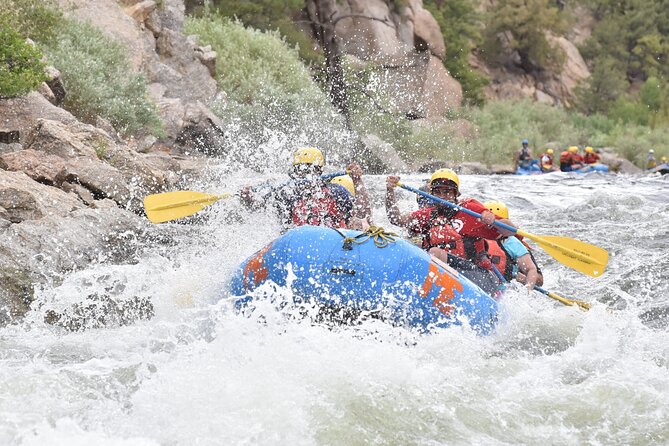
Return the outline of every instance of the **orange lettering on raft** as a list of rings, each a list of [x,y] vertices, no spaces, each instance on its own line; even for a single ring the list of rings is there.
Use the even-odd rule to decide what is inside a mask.
[[[263,256],[268,252],[272,245],[270,244],[260,250],[249,259],[244,269],[244,286],[245,290],[249,290],[249,275],[253,273],[253,281],[256,287],[267,278],[269,274],[268,268],[264,264],[264,260]]]
[[[436,265],[431,263],[429,267],[428,273],[419,293],[422,298],[426,298],[429,294],[433,286],[437,286],[441,288],[437,296],[433,302],[433,305],[446,316],[450,316],[455,307],[447,302],[453,299],[455,290],[462,292],[463,288],[462,284],[446,272],[441,273]]]

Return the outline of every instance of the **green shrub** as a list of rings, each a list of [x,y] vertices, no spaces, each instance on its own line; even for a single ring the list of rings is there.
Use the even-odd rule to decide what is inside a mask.
[[[528,101],[500,101],[494,103],[490,103],[481,109],[470,109],[470,118],[478,127],[477,138],[472,146],[477,148],[470,155],[472,159],[482,159],[488,162],[511,162],[514,153],[519,147],[521,139],[528,138],[535,154],[544,149],[549,142],[554,144],[559,151],[571,145],[602,147],[612,147],[621,155],[641,166],[649,148],[654,148],[658,156],[664,154],[663,149],[669,136],[669,128],[665,126],[652,129],[646,125],[618,120],[599,114],[589,116],[579,113]]]
[[[567,29],[566,19],[549,0],[499,0],[488,13],[485,29],[485,38],[486,42],[484,55],[489,62],[493,63],[501,52],[502,45],[500,41],[500,36],[511,35],[507,44],[510,49],[517,51],[520,57],[520,63],[525,71],[530,72],[548,67],[561,67],[564,59],[563,51],[549,42],[546,37],[546,31],[561,36]]]
[[[304,5],[304,0],[211,0],[209,4],[210,8],[215,11],[218,16],[242,22],[245,26],[263,31],[278,31],[286,40],[291,47],[297,46],[300,58],[307,64],[320,65],[324,62],[323,56],[312,48],[310,36],[304,33],[295,23],[294,19],[299,18]]]
[[[26,42],[20,34],[9,26],[0,22],[0,97],[12,97],[24,95],[37,88],[46,78],[41,52],[35,47]]]
[[[57,30],[64,20],[62,12],[58,9],[56,4],[51,0],[3,0],[0,3],[0,23],[4,17],[5,23],[9,23],[23,36],[31,39],[39,43],[43,43],[53,40],[57,35]]]
[[[443,36],[446,52],[443,63],[453,77],[459,81],[462,87],[465,103],[472,105],[482,105],[485,101],[483,89],[490,81],[481,73],[471,68],[469,64],[469,58],[473,50],[483,41],[480,30],[482,18],[477,9],[478,2],[471,0],[426,0],[424,4],[426,9],[431,12],[438,23]]]
[[[341,117],[334,112],[326,96],[311,79],[308,69],[302,64],[295,48],[289,47],[277,31],[264,32],[244,27],[241,22],[233,22],[226,18],[214,15],[207,15],[201,18],[188,18],[186,22],[186,33],[197,35],[201,43],[210,45],[217,53],[217,81],[219,86],[227,95],[227,100],[214,106],[213,110],[229,124],[229,133],[234,136],[238,150],[242,151],[267,143],[271,138],[284,140],[291,146],[300,141],[304,144],[318,145],[325,148],[348,144],[341,135],[344,130]],[[244,144],[247,148],[240,148],[239,144]]]
[[[122,133],[129,134],[144,128],[159,136],[162,134],[162,127],[154,106],[147,98],[147,89],[144,77],[133,72],[127,57],[127,50],[123,45],[112,40],[94,26],[67,18],[59,29],[59,37],[45,47],[49,61],[60,70],[63,82],[67,92],[63,107],[85,122],[95,122],[97,115],[107,119]]]

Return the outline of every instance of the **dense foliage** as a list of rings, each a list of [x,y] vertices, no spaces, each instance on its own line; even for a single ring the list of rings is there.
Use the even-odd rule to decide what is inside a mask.
[[[243,137],[249,147],[256,147],[279,135],[287,140],[290,147],[299,144],[321,145],[326,148],[343,143],[342,138],[336,134],[343,130],[341,117],[333,111],[326,96],[312,80],[309,70],[301,61],[295,48],[288,45],[275,30],[264,32],[246,27],[242,23],[214,14],[208,14],[199,18],[189,18],[186,23],[186,32],[197,35],[200,42],[211,46],[217,53],[217,83],[227,96],[226,100],[214,107],[214,111],[223,117],[231,126],[230,132],[238,135],[235,139],[236,145]]]
[[[602,0],[585,0],[584,4],[588,6],[598,21],[590,37],[581,48],[582,55],[593,65],[592,76],[581,90],[580,108],[587,113],[601,112],[621,121],[654,126],[669,123],[669,0],[624,0],[613,2]]]
[[[473,105],[482,105],[485,101],[483,89],[488,83],[488,79],[481,73],[473,69],[469,63],[469,59],[474,49],[482,43],[481,27],[483,17],[478,11],[478,0],[426,0],[424,4],[425,8],[430,11],[437,21],[441,29],[446,50],[446,55],[444,59],[444,64],[454,78],[461,82],[465,103]]]
[[[527,101],[500,101],[487,104],[484,108],[469,109],[467,117],[479,128],[472,150],[475,158],[490,162],[504,162],[508,163],[523,138],[528,138],[535,153],[540,153],[549,146],[561,151],[572,145],[600,147],[615,147],[620,154],[642,166],[648,148],[654,148],[658,156],[669,154],[666,142],[669,138],[669,128],[665,127],[653,129],[635,124],[621,125],[619,121],[600,114],[587,115],[526,100]]]
[[[240,21],[249,27],[263,31],[278,31],[291,47],[297,46],[300,58],[308,64],[319,66],[323,60],[322,55],[313,49],[313,45],[309,36],[295,23],[298,22],[305,4],[305,0],[210,0],[207,7],[218,16]],[[204,7],[193,8],[193,15],[199,17],[207,13]]]
[[[127,54],[127,50],[123,45],[112,40],[96,28],[88,24],[69,19],[65,19],[59,31],[59,38],[47,45],[46,51],[49,59],[61,72],[62,79],[68,93],[65,98],[64,107],[84,121],[93,123],[98,115],[109,120],[117,130],[127,134],[135,132],[145,127],[154,133],[161,134],[161,125],[154,106],[147,98],[147,88],[144,76],[133,72]]]
[[[546,33],[561,35],[566,31],[566,20],[552,1],[546,0],[499,0],[488,13],[485,29],[485,45],[482,52],[487,61],[491,63],[499,62],[498,56],[505,53],[504,49],[516,50],[520,58],[520,64],[525,71],[529,73],[549,67],[558,68],[562,65],[564,55],[559,48],[551,44],[547,38]]]
[[[24,95],[37,88],[46,78],[44,71],[44,64],[41,60],[42,56],[41,52],[26,41],[20,34],[0,18],[0,97],[12,97]]]
[[[63,107],[84,121],[94,122],[97,116],[107,119],[122,133],[131,133],[145,129],[157,135],[162,135],[162,127],[154,105],[147,99],[147,88],[144,76],[133,72],[124,46],[112,40],[95,27],[65,17],[51,0],[3,0],[0,7],[0,17],[8,18],[22,36],[32,38],[46,55],[49,62],[59,70],[67,93]]]

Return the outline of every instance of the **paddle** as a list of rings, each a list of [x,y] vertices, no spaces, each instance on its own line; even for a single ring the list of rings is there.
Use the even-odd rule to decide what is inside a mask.
[[[153,223],[160,223],[174,220],[192,215],[213,204],[219,200],[233,196],[233,194],[228,193],[224,193],[217,195],[193,191],[175,191],[149,195],[144,200],[144,206],[148,219]],[[328,180],[338,176],[345,175],[346,171],[321,175],[320,179]],[[295,181],[295,180],[282,184],[280,187],[287,185]]]
[[[534,289],[562,303],[569,306],[577,305],[577,306],[587,312],[590,308],[590,304],[586,302],[578,300],[570,299],[560,296],[555,293],[551,292],[540,287],[535,285]]]
[[[602,248],[571,238],[556,236],[539,236],[531,234],[496,220],[494,225],[534,241],[556,260],[573,269],[593,277],[598,277],[603,273],[608,261],[608,252]],[[422,191],[398,182],[398,186],[424,197],[434,202],[447,206],[480,219],[480,214]]]
[[[533,289],[542,293],[566,305],[571,306],[575,304],[585,311],[589,310],[590,306],[589,304],[583,301],[568,299],[558,295],[556,293],[550,292],[542,288],[537,285],[534,285]],[[493,271],[502,283],[508,283],[504,277],[494,264],[492,263]]]

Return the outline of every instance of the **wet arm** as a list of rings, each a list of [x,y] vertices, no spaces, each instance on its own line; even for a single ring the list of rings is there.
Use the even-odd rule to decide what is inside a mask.
[[[385,205],[387,216],[391,224],[403,227],[408,227],[410,219],[410,214],[401,214],[397,205],[397,200],[395,194],[395,189],[400,177],[393,176],[387,177],[387,185]]]
[[[517,261],[520,274],[521,272],[525,277],[525,284],[529,291],[533,289],[538,280],[538,272],[534,263],[529,253],[518,258]]]

